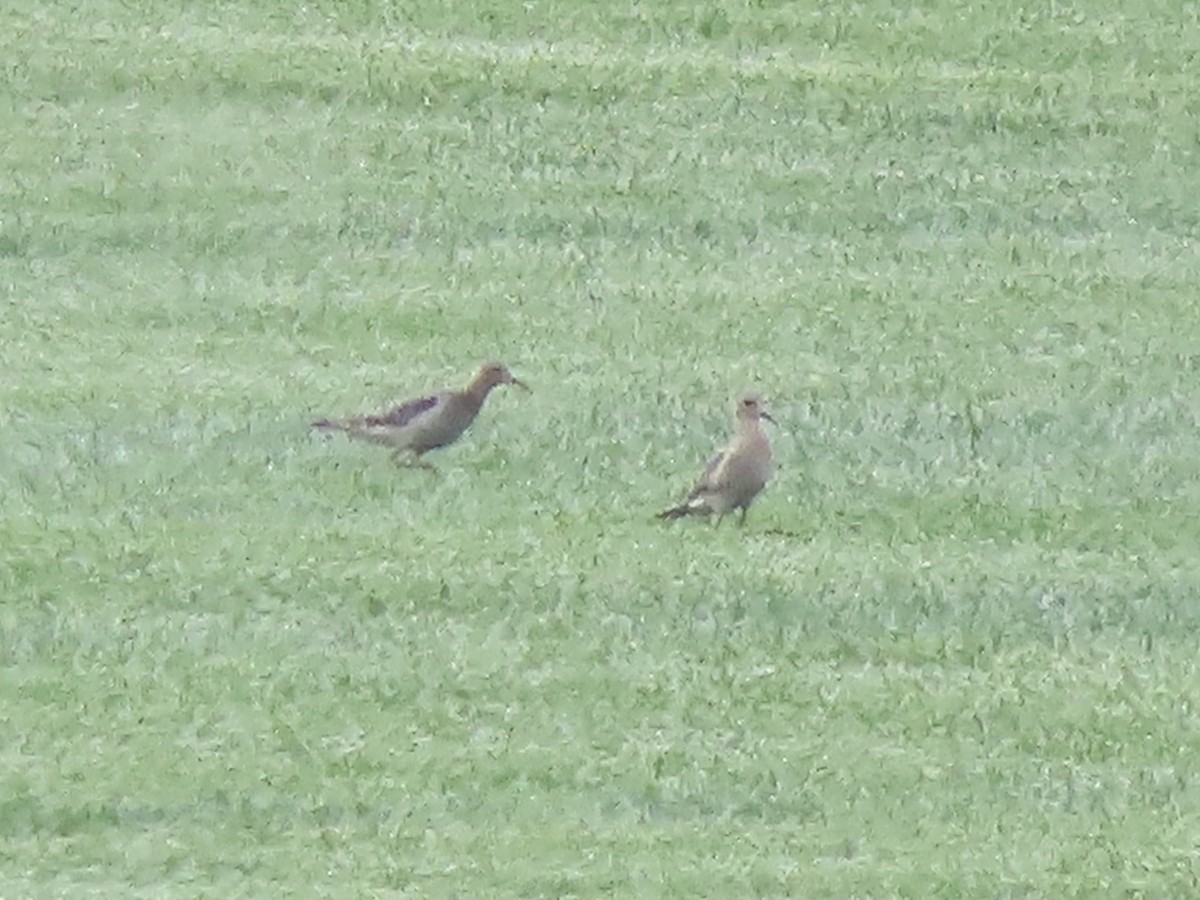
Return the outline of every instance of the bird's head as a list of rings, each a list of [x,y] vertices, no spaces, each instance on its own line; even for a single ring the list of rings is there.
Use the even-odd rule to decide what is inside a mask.
[[[761,419],[775,423],[774,419],[765,409],[761,396],[754,392],[746,392],[738,398],[736,406],[736,415],[739,420],[753,422]]]
[[[475,384],[486,391],[500,385],[513,385],[529,391],[529,387],[513,375],[506,365],[494,362],[483,365],[475,378]]]

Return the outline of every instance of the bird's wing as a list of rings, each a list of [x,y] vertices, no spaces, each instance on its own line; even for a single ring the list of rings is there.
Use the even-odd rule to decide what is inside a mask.
[[[364,425],[376,427],[382,426],[399,428],[409,424],[423,414],[432,410],[441,403],[441,397],[433,395],[407,402],[397,406],[385,413],[377,416],[368,416],[363,421]]]
[[[691,499],[715,487],[718,480],[718,471],[726,455],[726,451],[721,451],[711,458],[706,465],[704,472],[696,482],[689,494],[687,499]]]

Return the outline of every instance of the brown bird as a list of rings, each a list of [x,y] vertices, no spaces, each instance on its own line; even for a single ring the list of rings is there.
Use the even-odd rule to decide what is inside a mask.
[[[393,448],[393,460],[399,464],[420,467],[435,473],[436,468],[421,458],[426,452],[455,442],[474,421],[490,391],[499,385],[512,384],[529,391],[529,387],[515,377],[504,364],[490,363],[483,366],[465,389],[445,391],[401,404],[379,415],[353,417],[337,420],[326,419],[311,423],[313,428],[328,431],[343,431],[350,437]]]
[[[775,421],[766,411],[758,394],[750,392],[739,397],[736,406],[736,432],[728,446],[709,461],[703,473],[682,503],[659,514],[659,518],[670,520],[689,515],[716,515],[718,524],[726,514],[735,509],[740,509],[739,524],[744,524],[749,507],[773,474],[772,451],[760,420]]]

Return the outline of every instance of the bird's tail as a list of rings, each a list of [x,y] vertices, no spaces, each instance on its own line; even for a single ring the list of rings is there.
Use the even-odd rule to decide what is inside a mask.
[[[324,419],[312,422],[310,427],[316,429],[326,431],[343,431],[347,429],[345,423],[339,421],[328,419]]]
[[[698,502],[694,499],[690,499],[678,505],[663,511],[657,514],[657,518],[664,520],[672,520],[691,515],[704,515],[711,511],[703,504]]]

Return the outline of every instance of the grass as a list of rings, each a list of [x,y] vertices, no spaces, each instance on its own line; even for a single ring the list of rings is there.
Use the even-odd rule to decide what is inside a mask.
[[[0,597],[0,892],[3,896],[244,897],[1159,897],[1191,895],[1200,887],[1200,722],[1197,393],[1196,8],[1103,1],[1082,6],[534,2],[517,4],[14,2],[1,15],[8,123],[1,154]],[[458,381],[488,357],[506,360],[536,393],[498,392],[466,440],[438,456],[441,478],[395,469],[378,449],[310,436],[305,423]],[[780,470],[743,529],[655,523],[727,429],[729,397],[752,384],[770,398]]]

